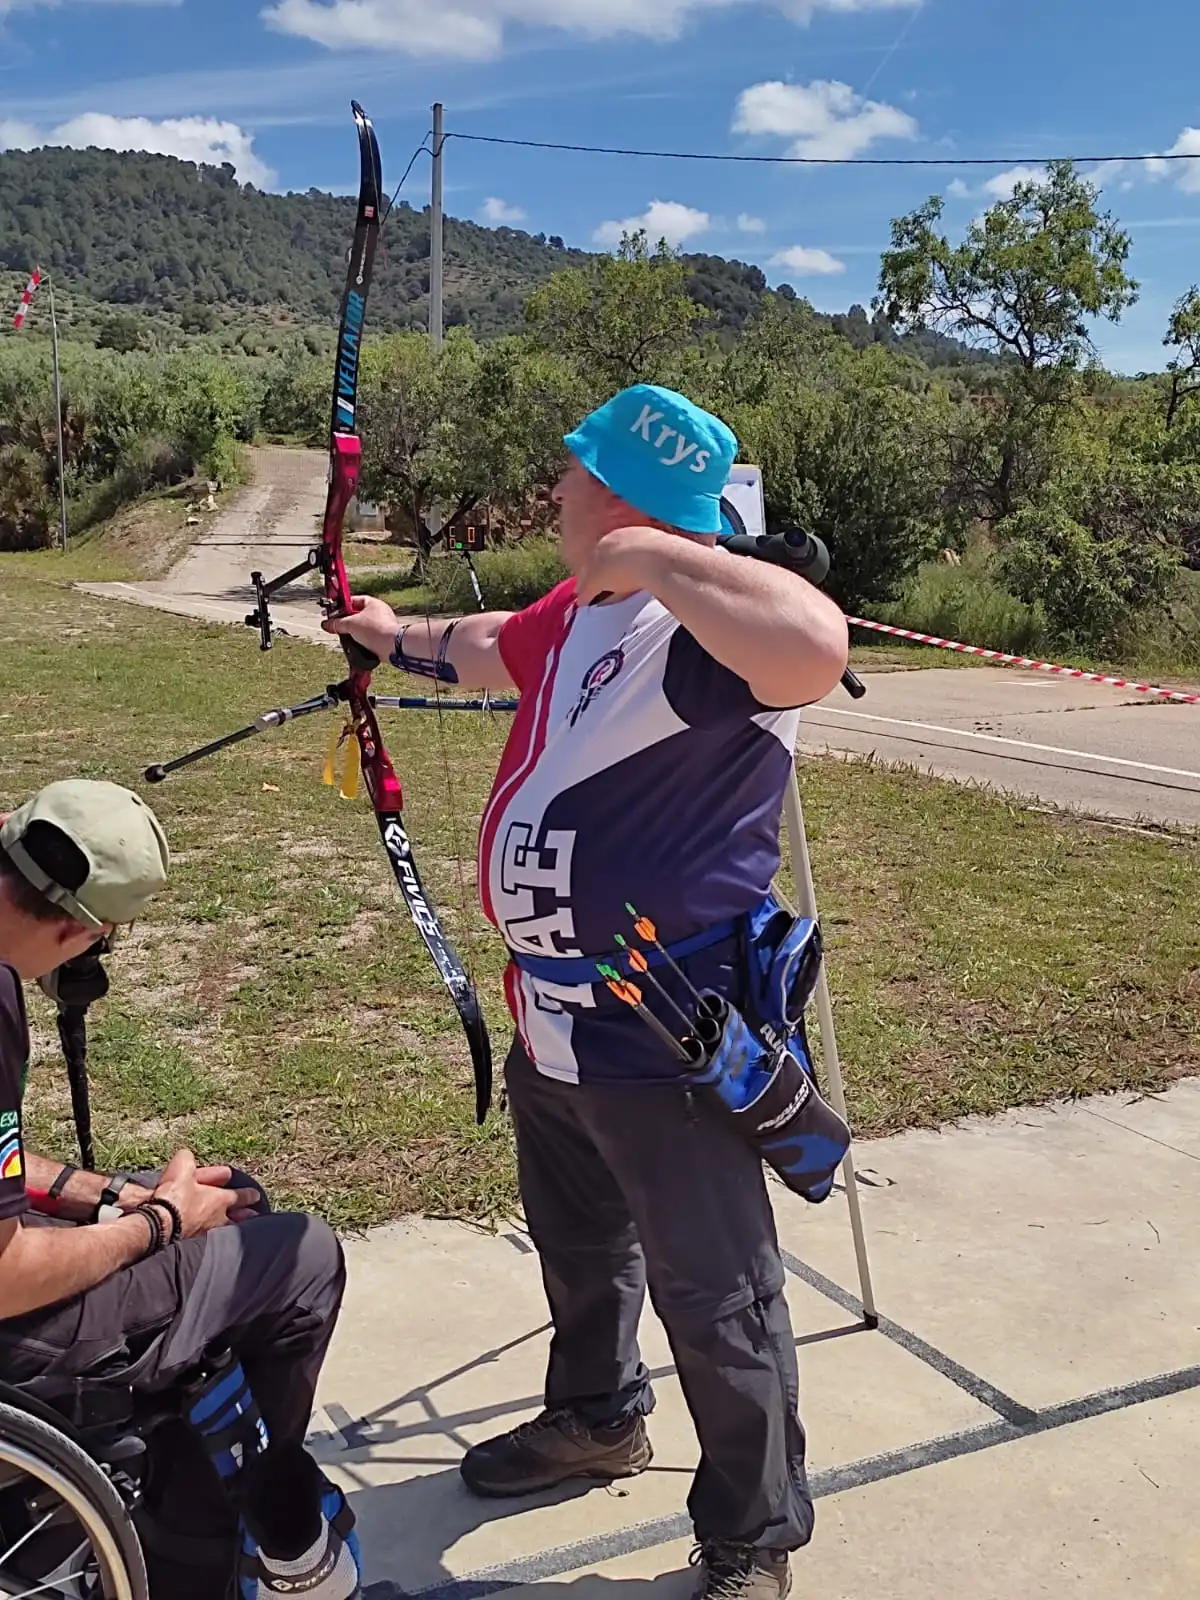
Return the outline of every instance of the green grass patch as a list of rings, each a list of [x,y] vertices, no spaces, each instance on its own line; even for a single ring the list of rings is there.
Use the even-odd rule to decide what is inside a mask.
[[[112,991],[92,1018],[95,1118],[100,1159],[108,1166],[159,1162],[181,1143],[256,1170],[282,1201],[311,1206],[345,1227],[416,1211],[476,1217],[501,1215],[516,1202],[510,1130],[501,1116],[474,1128],[469,1060],[457,1018],[395,889],[368,805],[346,803],[319,782],[330,723],[313,717],[146,788],[142,770],[320,688],[328,678],[328,653],[286,637],[266,656],[241,632],[93,599],[61,582],[74,561],[52,555],[0,559],[7,602],[1,623],[0,810],[53,778],[77,773],[121,781],[149,795],[175,851],[170,885],[111,960]],[[803,763],[801,774],[852,1111],[861,1134],[939,1123],[964,1113],[1107,1089],[1152,1089],[1200,1068],[1200,843],[1182,834],[1144,834],[1045,814],[919,775],[830,760]],[[405,789],[417,860],[450,934],[478,981],[499,1061],[507,1041],[500,945],[475,906],[473,856],[476,829],[508,728],[505,717],[387,713],[386,736]],[[72,1153],[69,1105],[50,1009],[31,995],[37,1033],[30,1102],[31,1140],[52,1155]]]

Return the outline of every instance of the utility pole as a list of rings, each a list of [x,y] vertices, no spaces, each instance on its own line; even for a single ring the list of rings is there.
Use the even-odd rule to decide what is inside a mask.
[[[63,420],[58,333],[52,275],[48,275],[48,283],[52,330],[53,370],[57,428],[58,470],[60,498],[60,540],[62,552],[66,553],[68,546],[68,526],[65,481]]]
[[[431,240],[430,255],[430,296],[429,329],[431,342],[435,350],[441,347],[443,340],[444,315],[443,302],[444,273],[443,240],[444,225],[443,212],[443,160],[444,140],[442,103],[435,103],[433,108],[431,208],[430,213]]]
[[[444,275],[443,152],[444,148],[443,105],[439,102],[432,106],[432,173],[431,177],[429,334],[431,346],[435,354],[442,348],[444,329]],[[442,534],[441,508],[435,500],[430,506],[427,522],[432,538],[436,541]]]

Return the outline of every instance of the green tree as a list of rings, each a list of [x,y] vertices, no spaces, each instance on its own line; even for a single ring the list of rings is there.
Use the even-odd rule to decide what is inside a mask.
[[[596,398],[606,397],[631,383],[677,381],[684,352],[693,344],[705,311],[687,293],[689,269],[663,241],[652,252],[643,231],[625,237],[614,255],[597,257],[583,266],[560,271],[530,296],[526,304],[526,320],[535,343],[570,362]]]
[[[443,417],[452,413],[451,400],[477,362],[477,349],[467,335],[454,331],[440,352],[435,351],[426,335],[413,333],[395,334],[364,346],[361,365],[358,421],[364,444],[361,486],[366,497],[395,506],[402,520],[393,530],[395,535],[411,534],[423,556],[432,546],[434,536],[430,522],[431,510],[449,478],[443,456]]]
[[[529,340],[517,337],[496,341],[481,348],[476,362],[456,387],[454,407],[443,416],[441,435],[441,485],[450,522],[465,518],[483,501],[515,515],[533,498],[548,491],[561,472],[565,455],[563,436],[587,410],[588,390],[576,371],[555,353],[534,346]]]
[[[876,345],[859,352],[815,322],[809,308],[802,303],[769,311],[715,375],[718,405],[739,436],[741,458],[762,466],[769,529],[794,524],[821,537],[831,554],[828,590],[848,609],[892,599],[908,575],[948,537],[943,499],[953,410],[943,390],[911,386],[909,365]]]
[[[135,313],[123,312],[109,316],[101,324],[96,337],[96,348],[126,353],[139,349],[142,344],[142,337],[145,326],[144,320]]]
[[[1163,343],[1177,352],[1167,363],[1168,397],[1165,425],[1168,430],[1172,429],[1182,405],[1200,393],[1200,288],[1193,286],[1175,305]]]
[[[1137,296],[1137,285],[1125,272],[1131,240],[1108,215],[1097,211],[1098,191],[1067,162],[1055,162],[1043,178],[1017,183],[1011,198],[999,201],[969,225],[964,242],[954,246],[938,228],[944,204],[938,196],[892,224],[892,247],[883,254],[876,305],[898,331],[934,330],[982,347],[1004,358],[1002,374],[985,409],[991,462],[981,476],[979,513],[993,520],[1005,516],[1038,491],[1044,455],[1062,411],[1077,396],[1076,374],[1095,354],[1089,330],[1090,318],[1117,321]]]

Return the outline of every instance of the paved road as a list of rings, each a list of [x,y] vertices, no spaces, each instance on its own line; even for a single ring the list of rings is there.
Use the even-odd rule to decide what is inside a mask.
[[[803,749],[870,755],[961,781],[984,784],[1055,804],[1121,818],[1200,826],[1200,707],[1170,705],[1131,692],[1004,668],[948,668],[931,665],[923,670],[866,673],[867,698],[853,703],[840,689],[804,716]],[[267,447],[255,452],[255,484],[217,519],[180,564],[161,582],[83,585],[90,592],[208,620],[241,624],[254,599],[247,575],[257,567],[270,577],[297,563],[317,537],[325,497],[326,457],[318,452]],[[276,596],[272,607],[282,631],[337,647],[321,630],[312,589],[303,581]]]
[[[1175,705],[1126,691],[1005,668],[953,669],[932,667],[923,670],[864,674],[868,696],[854,703],[840,690],[805,715],[801,734],[804,749],[870,755],[962,781],[976,782],[1056,804],[1123,818],[1200,826],[1200,706]]]

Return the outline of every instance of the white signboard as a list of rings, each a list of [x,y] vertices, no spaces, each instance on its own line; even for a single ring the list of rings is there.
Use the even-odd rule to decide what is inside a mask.
[[[724,532],[757,535],[765,534],[765,509],[761,468],[756,466],[738,463],[732,467],[730,477],[722,497]]]

